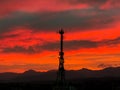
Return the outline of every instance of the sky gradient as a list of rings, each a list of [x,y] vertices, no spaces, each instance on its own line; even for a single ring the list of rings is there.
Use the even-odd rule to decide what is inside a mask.
[[[116,67],[120,66],[120,0],[0,0],[0,58],[0,72],[24,72],[25,70],[32,69],[39,71],[44,71],[56,69],[58,68],[59,45],[60,34],[59,36],[58,31],[61,27],[65,30],[64,39],[65,64],[65,70],[78,70],[82,68],[86,68],[95,70],[113,66]]]

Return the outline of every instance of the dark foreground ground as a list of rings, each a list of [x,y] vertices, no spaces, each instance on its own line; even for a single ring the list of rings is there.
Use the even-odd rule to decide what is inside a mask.
[[[88,79],[86,79],[74,80],[67,81],[71,83],[69,84],[73,86],[78,90],[120,90],[120,78],[100,78],[94,79],[96,78],[92,78]],[[14,83],[0,83],[0,90],[52,90],[53,86],[54,86],[54,82],[52,81],[48,81],[44,82],[30,82],[22,83],[24,82]]]

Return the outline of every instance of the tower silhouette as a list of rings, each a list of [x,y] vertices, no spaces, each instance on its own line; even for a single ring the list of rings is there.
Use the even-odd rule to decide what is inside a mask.
[[[59,66],[58,70],[57,81],[61,86],[65,84],[65,76],[64,63],[64,58],[63,45],[63,36],[64,32],[62,28],[59,32],[60,36],[60,46],[59,59]]]
[[[59,59],[59,65],[57,74],[57,78],[56,81],[57,79],[55,87],[54,86],[53,90],[76,90],[74,88],[67,83],[65,79],[65,75],[64,62],[64,54],[63,45],[63,41],[64,35],[63,37],[64,33],[64,31],[63,29],[59,30],[60,38],[60,46]]]

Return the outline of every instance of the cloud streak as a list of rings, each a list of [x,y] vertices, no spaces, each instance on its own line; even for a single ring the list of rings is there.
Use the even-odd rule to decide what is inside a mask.
[[[87,7],[91,7],[102,8],[106,9],[107,7],[107,9],[114,8],[119,8],[120,6],[119,7],[120,1],[118,0],[60,0],[61,4],[63,2],[69,3],[71,5],[87,5]]]
[[[115,38],[117,39],[111,40],[96,41],[84,40],[80,40],[66,41],[64,42],[64,46],[65,50],[69,51],[70,50],[86,49],[92,48],[96,48],[105,46],[109,47],[113,46],[111,47],[115,47],[120,44],[120,38]],[[2,52],[5,53],[21,53],[32,54],[39,53],[45,51],[58,51],[59,47],[59,42],[47,42],[42,45],[37,44],[32,46],[26,47],[28,48],[21,46],[15,46],[11,48],[10,47],[2,48]]]
[[[20,12],[12,13],[9,17],[5,17],[1,19],[0,20],[0,32],[7,32],[14,29],[15,28],[24,27],[32,29],[34,31],[55,31],[56,28],[62,27],[66,29],[71,28],[75,28],[80,31],[90,30],[94,30],[95,29],[100,30],[105,28],[109,28],[116,24],[116,22],[119,22],[120,20],[120,11],[119,9],[103,10],[98,9],[94,8],[88,8],[90,9],[71,10],[58,12],[40,13],[32,13]]]
[[[61,1],[67,2],[73,5],[80,4],[95,5],[102,5],[109,1],[110,0],[63,0]]]

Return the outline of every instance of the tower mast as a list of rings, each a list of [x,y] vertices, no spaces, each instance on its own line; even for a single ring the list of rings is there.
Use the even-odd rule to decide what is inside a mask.
[[[60,39],[60,45],[59,58],[59,63],[57,75],[57,80],[56,78],[57,81],[55,87],[54,86],[53,90],[69,90],[65,88],[68,88],[66,87],[65,76],[64,62],[64,57],[63,44],[63,37],[64,31],[62,28],[60,31],[59,29]]]
[[[65,75],[64,62],[64,56],[63,43],[63,39],[64,31],[62,28],[59,32],[60,36],[60,45],[59,58],[59,64],[57,76],[57,81],[55,87],[54,86],[53,90],[74,90],[71,86],[70,87],[68,83],[66,83],[65,79]]]
[[[58,76],[58,80],[59,84],[63,85],[65,82],[65,76],[64,63],[64,57],[63,44],[63,38],[64,30],[62,28],[59,32],[60,36],[60,46],[59,59],[59,63]]]

